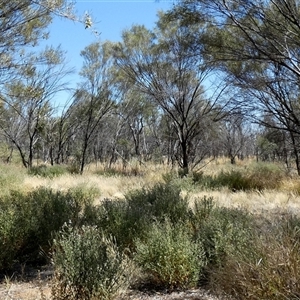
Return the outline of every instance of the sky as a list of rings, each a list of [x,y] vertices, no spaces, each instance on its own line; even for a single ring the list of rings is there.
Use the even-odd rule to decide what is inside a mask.
[[[61,45],[61,47],[66,53],[67,60],[69,66],[74,68],[77,75],[82,65],[82,60],[79,53],[88,45],[99,40],[102,41],[109,40],[114,42],[121,41],[121,35],[123,30],[130,29],[132,25],[145,25],[146,28],[151,29],[154,27],[157,20],[157,12],[161,10],[165,11],[171,8],[173,3],[172,0],[161,0],[157,1],[153,0],[77,0],[75,6],[75,10],[78,16],[83,16],[86,12],[91,15],[94,22],[94,26],[100,34],[98,37],[89,29],[85,29],[83,24],[74,22],[66,19],[55,17],[48,29],[50,33],[49,39],[43,42],[42,46],[48,45],[57,46]],[[79,76],[74,74],[69,80],[73,88],[80,80]],[[66,97],[68,96],[60,94],[57,98]]]

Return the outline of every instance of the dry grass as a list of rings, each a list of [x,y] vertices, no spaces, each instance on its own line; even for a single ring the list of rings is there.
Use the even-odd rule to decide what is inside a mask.
[[[165,166],[143,165],[139,168],[139,172],[137,176],[133,176],[115,175],[111,176],[101,175],[97,175],[96,171],[103,170],[103,166],[97,166],[93,165],[88,167],[84,175],[77,175],[67,174],[51,179],[39,177],[33,177],[25,176],[23,183],[23,188],[26,190],[31,190],[42,186],[63,191],[79,186],[87,188],[97,188],[100,192],[100,196],[99,201],[105,198],[122,198],[129,190],[138,189],[146,185],[151,185],[161,180],[161,176],[165,171]]]
[[[292,193],[281,191],[265,191],[261,192],[257,191],[247,192],[240,191],[234,193],[224,187],[222,190],[216,191],[204,191],[196,192],[190,195],[192,200],[206,196],[211,196],[218,205],[228,207],[241,208],[253,213],[270,212],[275,212],[279,210],[287,212],[296,213],[300,213],[300,196]]]
[[[152,185],[162,180],[162,176],[171,170],[165,165],[157,165],[149,164],[135,165],[127,167],[127,170],[130,174],[132,168],[138,171],[137,176],[130,176],[116,175],[112,176],[100,175],[96,175],[97,172],[104,171],[105,167],[99,164],[88,166],[83,176],[77,175],[66,174],[56,178],[50,179],[45,178],[24,176],[22,188],[28,190],[43,186],[51,188],[55,190],[67,190],[79,186],[98,189],[100,193],[99,201],[105,198],[121,198],[129,191],[133,189],[138,189],[146,185]],[[212,196],[217,204],[227,207],[233,207],[247,209],[248,211],[255,212],[282,210],[295,213],[300,213],[300,178],[285,178],[280,185],[277,190],[253,191],[249,192],[239,191],[234,193],[228,189],[200,191],[196,189],[188,192],[191,200],[205,196]],[[211,162],[202,169],[205,174],[216,175],[222,171],[225,172],[233,170],[238,170],[242,171],[254,161],[238,161],[236,165],[231,165],[228,160],[221,158]],[[115,165],[116,173],[122,174],[123,169],[122,165]]]

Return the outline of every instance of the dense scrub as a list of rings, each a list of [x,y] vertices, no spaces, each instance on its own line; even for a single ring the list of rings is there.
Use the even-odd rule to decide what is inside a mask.
[[[13,191],[0,197],[0,266],[1,272],[5,273],[17,263],[21,264],[28,263],[37,265],[51,262],[54,266],[53,287],[52,291],[54,299],[111,299],[129,286],[136,288],[140,286],[160,289],[175,290],[202,286],[221,294],[230,295],[236,299],[298,299],[300,295],[300,253],[299,245],[300,218],[291,214],[262,215],[252,214],[245,210],[218,206],[212,197],[205,196],[193,201],[187,196],[183,196],[182,188],[194,186],[198,187],[205,178],[203,174],[193,183],[193,177],[179,178],[170,174],[164,176],[164,183],[159,183],[128,192],[123,199],[105,199],[97,206],[93,205],[96,195],[94,189],[87,189],[82,186],[62,192],[46,188],[39,188],[30,192]],[[268,180],[277,178],[277,184],[282,175],[268,169],[251,169],[252,174],[265,174],[268,178],[264,180],[260,179],[261,187],[271,188]],[[236,189],[237,173],[233,172],[227,177],[222,173],[211,180]],[[242,175],[250,179],[250,170]]]

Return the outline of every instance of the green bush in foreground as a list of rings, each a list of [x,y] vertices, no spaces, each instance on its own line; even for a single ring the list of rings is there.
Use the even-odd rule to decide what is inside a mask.
[[[113,200],[107,199],[102,202],[101,206],[91,211],[91,217],[94,221],[92,224],[96,225],[104,230],[108,234],[113,234],[119,247],[123,249],[128,248],[134,251],[134,240],[145,235],[154,221],[162,221],[166,218],[170,219],[175,224],[188,219],[188,203],[187,199],[181,196],[179,188],[171,184],[157,184],[155,186],[132,191],[125,195],[125,199],[119,200]]]
[[[193,242],[190,234],[185,226],[180,224],[174,225],[168,220],[161,223],[155,222],[145,237],[136,241],[136,251],[135,260],[141,268],[147,279],[150,284],[158,287],[162,287],[170,289],[187,288],[196,287],[198,282],[200,273],[206,262],[202,245],[197,243]]]
[[[211,197],[206,197],[195,201],[193,209],[191,208],[189,225],[191,229],[194,239],[203,245],[203,247],[207,263],[207,266],[204,268],[201,280],[209,283],[211,274],[213,274],[217,269],[221,268],[228,258],[232,255],[236,255],[240,253],[247,255],[251,249],[253,238],[255,234],[252,216],[245,211],[238,209],[234,209],[216,206]]]
[[[80,225],[83,213],[86,207],[91,205],[92,199],[78,189],[70,190],[65,193],[45,188],[39,188],[29,193],[13,192],[8,195],[0,198],[0,270],[9,269],[15,261],[20,263],[27,262],[36,263],[45,262],[48,251],[51,246],[52,235],[60,229],[64,223],[70,221],[75,225]],[[41,252],[44,252],[45,256],[40,256]]]
[[[187,220],[188,216],[189,207],[187,198],[181,195],[181,188],[175,184],[169,183],[158,183],[152,187],[148,188],[145,187],[140,190],[132,191],[125,195],[126,200],[131,211],[135,211],[151,220],[163,220],[167,217],[171,222],[175,223]]]
[[[112,298],[117,294],[127,288],[130,281],[133,268],[132,264],[125,255],[119,252],[114,242],[113,238],[103,235],[96,227],[86,226],[74,229],[73,226],[66,225],[59,233],[54,241],[53,264],[55,268],[54,282],[52,288],[52,293],[53,299],[60,300],[73,300],[78,299],[82,300],[99,299],[107,300]]]

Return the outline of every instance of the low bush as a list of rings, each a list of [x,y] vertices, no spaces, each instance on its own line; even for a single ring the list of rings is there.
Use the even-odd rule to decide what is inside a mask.
[[[0,199],[1,208],[0,213],[0,270],[10,268],[15,261],[22,263],[26,261],[33,263],[37,263],[45,261],[49,249],[51,245],[52,234],[60,229],[65,222],[71,221],[74,226],[80,225],[83,213],[86,207],[91,206],[92,198],[84,197],[84,194],[79,192],[79,190],[70,190],[65,193],[45,188],[40,188],[28,193],[14,192]],[[41,257],[41,253],[46,254]]]
[[[114,236],[116,242],[120,249],[133,248],[133,239],[137,236],[142,235],[147,228],[149,223],[147,220],[145,215],[142,215],[129,208],[128,204],[125,200],[117,199],[113,200],[107,199],[102,202],[101,206],[98,207],[93,210],[96,215],[94,218],[95,222],[93,223],[103,230],[106,234],[110,234]]]
[[[248,253],[251,249],[252,242],[254,234],[254,230],[253,217],[246,212],[238,209],[231,209],[223,207],[219,207],[215,205],[212,198],[203,197],[205,198],[196,201],[191,212],[190,221],[190,225],[195,240],[202,244],[207,262],[207,265],[204,269],[203,275],[201,279],[205,282],[210,281],[210,276],[214,273],[216,269],[221,268],[229,256],[234,255],[240,252],[244,253]]]
[[[180,188],[175,185],[159,183],[151,187],[145,187],[139,190],[131,191],[125,195],[125,199],[115,199],[113,200],[107,199],[102,202],[100,206],[90,211],[90,219],[95,221],[84,224],[93,224],[104,230],[105,232],[114,236],[119,247],[123,249],[128,248],[134,251],[134,239],[141,237],[147,232],[154,221],[162,221],[166,218],[170,219],[175,224],[178,222],[183,222],[189,218],[189,214],[188,199],[181,196]]]
[[[279,187],[280,183],[284,177],[284,172],[280,168],[273,164],[261,163],[256,163],[245,169],[239,170],[223,171],[218,174],[214,176],[210,175],[206,175],[202,173],[192,173],[192,180],[194,184],[208,189],[218,189],[222,187],[226,187],[233,191],[241,191],[271,189],[276,189]]]
[[[118,166],[114,166],[116,167],[111,167],[109,168],[107,167],[102,170],[100,170],[96,171],[96,174],[99,175],[107,177],[127,176],[139,176],[143,175],[143,172],[139,166],[129,166],[125,168],[121,168]]]
[[[113,238],[104,235],[96,227],[86,226],[79,228],[75,228],[66,224],[56,237],[53,243],[53,256],[52,258],[55,269],[54,281],[52,287],[52,297],[57,300],[72,300],[79,299],[83,300],[98,299],[108,300],[112,298],[117,294],[127,288],[130,282],[134,269],[133,265],[127,257],[118,250],[114,242]]]
[[[60,176],[68,172],[66,168],[60,165],[47,166],[45,165],[41,165],[37,166],[34,166],[28,170],[28,174],[34,176],[38,176],[48,178],[52,178]]]
[[[145,187],[139,190],[129,192],[125,196],[126,201],[128,202],[129,208],[133,211],[138,211],[140,215],[147,216],[148,219],[157,220],[163,220],[167,217],[174,223],[181,221],[187,220],[188,216],[189,206],[187,197],[183,197],[181,193],[181,188],[175,184],[171,183],[156,183],[153,187],[147,188]]]
[[[249,174],[248,176],[251,183],[251,188],[254,189],[258,190],[269,189],[278,189],[282,180],[283,180],[285,174],[284,172],[278,165],[269,163],[256,163],[249,166]]]
[[[215,176],[209,175],[205,175],[201,173],[197,173],[197,175],[193,174],[192,179],[194,184],[202,187],[208,189],[218,189],[223,187],[227,187],[233,191],[244,190],[248,190],[252,189],[251,180],[247,177],[245,173],[239,171],[233,170],[232,171],[222,172]]]
[[[165,222],[155,222],[143,239],[136,240],[136,251],[135,260],[141,268],[142,272],[146,275],[147,283],[155,287],[172,289],[196,287],[198,282],[201,271],[205,264],[205,256],[201,244],[193,242],[190,233],[184,224],[179,224],[175,225],[167,219]]]

